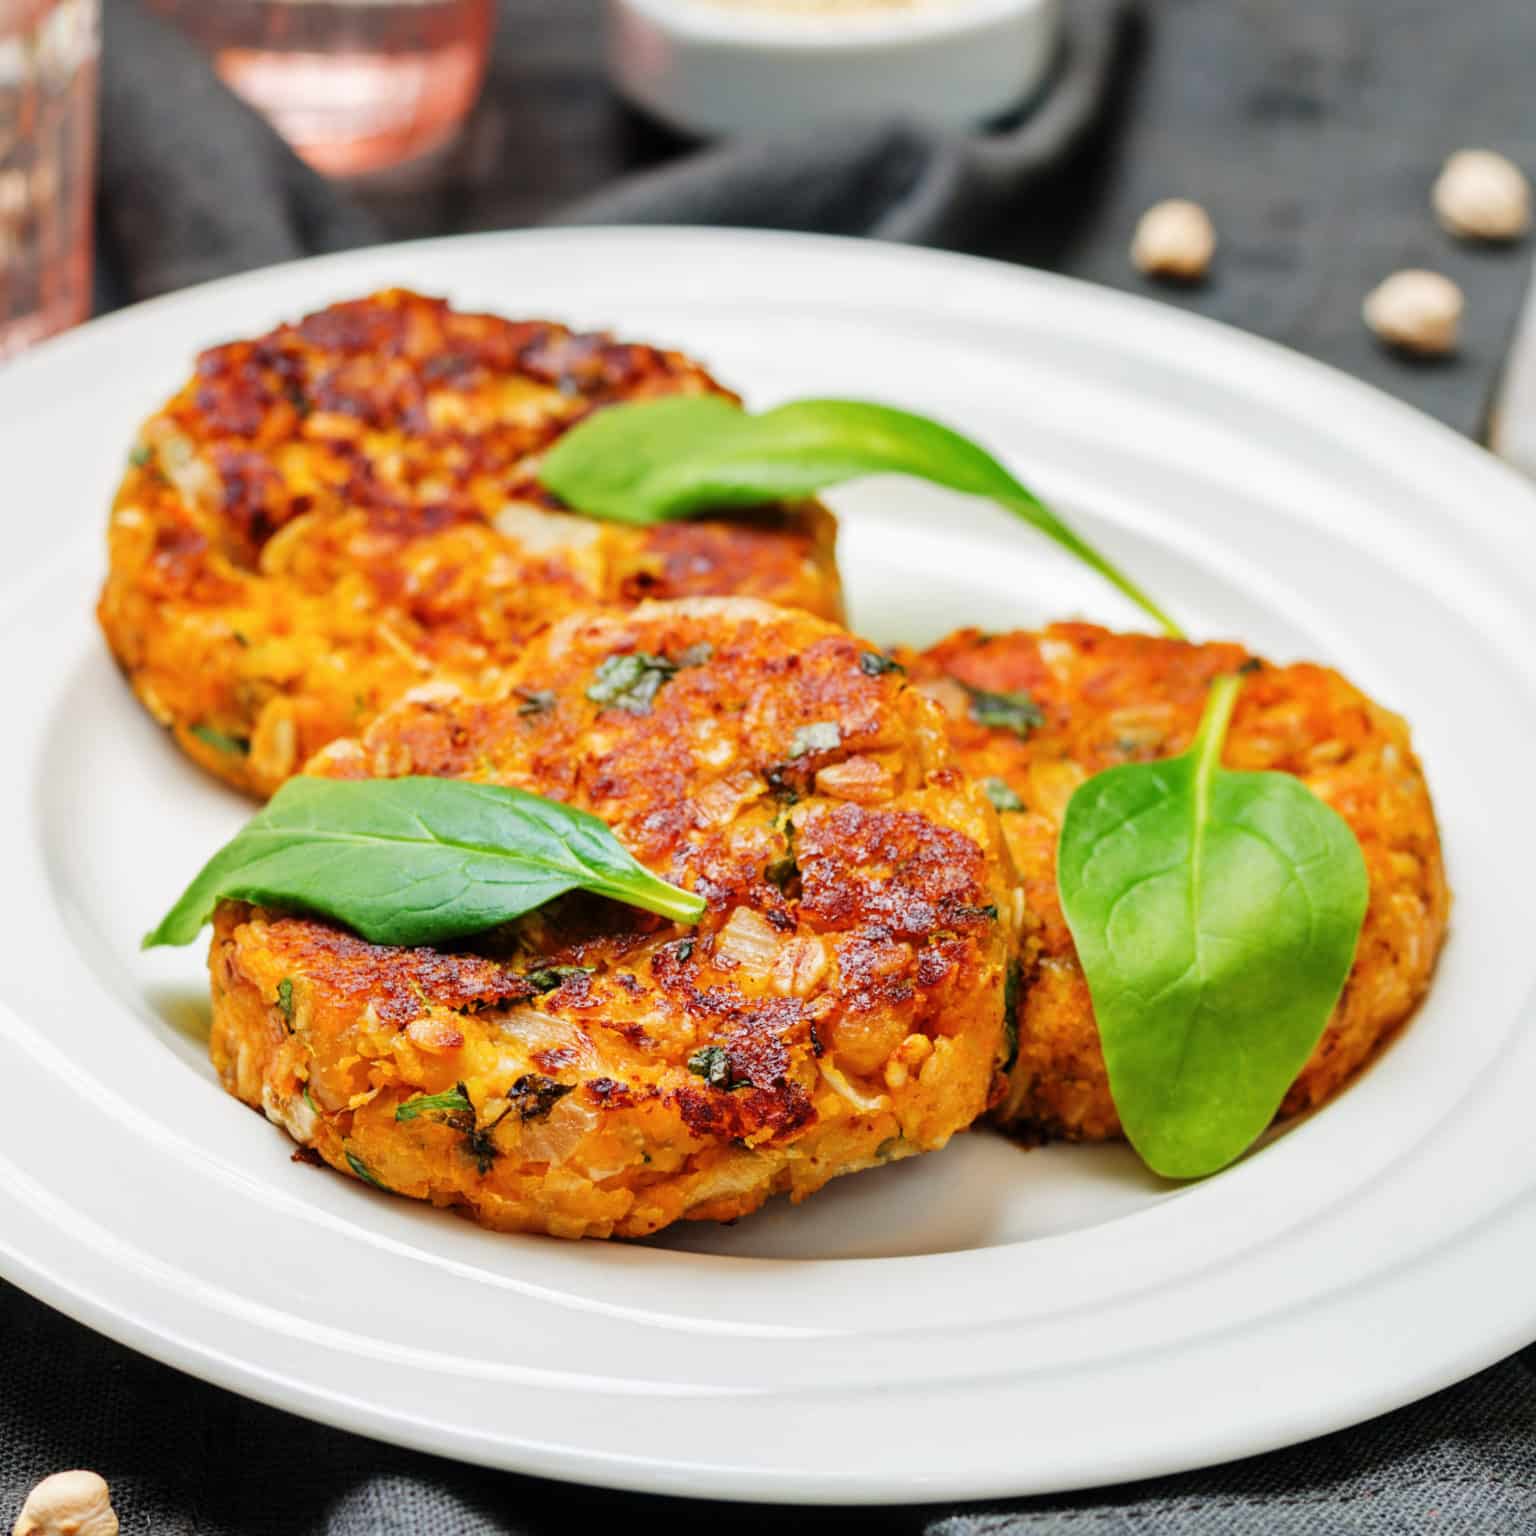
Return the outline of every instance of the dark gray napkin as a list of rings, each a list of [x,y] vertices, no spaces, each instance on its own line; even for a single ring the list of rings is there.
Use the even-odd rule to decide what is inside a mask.
[[[1527,246],[1471,246],[1440,231],[1429,212],[1429,190],[1444,157],[1461,146],[1495,147],[1536,165],[1536,121],[1530,114],[1530,61],[1536,60],[1536,7],[1527,0],[1485,0],[1473,9],[1430,0],[1154,0],[1144,11],[1107,0],[1071,0],[1071,35],[1057,80],[1039,111],[988,136],[964,138],[914,126],[855,127],[762,145],[719,148],[627,180],[562,212],[556,222],[729,224],[851,233],[971,249],[1137,291],[1267,336],[1369,380],[1467,433],[1480,437],[1518,315],[1531,259]],[[1428,266],[1455,278],[1468,296],[1461,350],[1453,360],[1419,362],[1383,350],[1361,322],[1362,299],[1382,278],[1404,266]],[[1187,196],[1209,207],[1221,241],[1211,281],[1192,289],[1152,281],[1135,273],[1127,254],[1137,218],[1151,203],[1169,196]]]
[[[1102,112],[1115,61],[1127,40],[1131,0],[1074,0],[1058,63],[1034,107],[996,134],[973,137],[938,133],[914,124],[855,124],[775,144],[707,148],[659,169],[639,173],[553,216],[556,223],[696,223],[812,230],[941,245],[960,245],[1002,209],[1017,207],[1040,179],[1069,156]],[[101,187],[102,265],[111,302],[136,300],[234,272],[379,240],[387,232],[357,201],[308,170],[253,112],[225,90],[197,50],[135,0],[106,0]]]
[[[244,270],[378,241],[382,233],[372,218],[303,164],[260,116],[223,87],[199,50],[134,0],[107,0],[104,7],[98,223],[98,308],[109,308]]]
[[[1476,10],[1425,0],[1071,0],[1060,62],[1035,109],[985,135],[955,135],[912,124],[854,124],[765,144],[707,147],[624,177],[558,209],[547,197],[616,174],[633,159],[613,152],[592,78],[599,72],[598,0],[502,0],[502,30],[482,111],[441,178],[395,197],[362,195],[377,217],[305,169],[256,116],[223,91],[196,51],[142,13],[136,0],[107,0],[101,217],[104,294],[110,301],[144,297],[212,276],[401,233],[434,233],[530,215],[558,223],[697,223],[813,230],[964,248],[1124,287],[1250,329],[1368,379],[1470,434],[1481,435],[1518,314],[1530,260],[1527,247],[1480,247],[1454,241],[1433,224],[1427,193],[1442,159],[1458,146],[1486,144],[1536,164],[1524,60],[1536,59],[1536,8],[1526,0],[1482,0]],[[1379,348],[1359,319],[1364,294],[1396,267],[1430,265],[1458,280],[1468,296],[1463,349],[1452,361],[1413,362]],[[1212,281],[1191,290],[1150,282],[1133,271],[1126,254],[1137,217],[1151,201],[1186,194],[1210,207],[1222,239]],[[573,166],[533,195],[502,196],[497,183],[518,180],[526,159]]]
[[[1109,87],[1130,36],[1131,0],[1074,0],[1067,12],[1066,35],[1054,70],[1034,107],[987,134],[963,135],[912,123],[850,124],[834,131],[823,127],[776,142],[736,144],[704,149],[674,164],[636,174],[563,210],[549,222],[560,224],[701,224],[859,235],[912,243],[960,248],[1004,212],[1023,212],[1036,184],[1067,162],[1105,111]]]
[[[941,1509],[823,1510],[721,1505],[604,1492],[463,1467],[306,1423],[187,1378],[80,1328],[19,1293],[0,1286],[0,1529],[6,1529],[30,1484],[48,1472],[78,1465],[98,1470],[110,1481],[125,1536],[558,1536],[593,1529],[667,1529],[683,1536],[794,1530],[810,1536],[1088,1536],[1417,1536],[1513,1536],[1536,1528],[1536,1349],[1456,1387],[1356,1430],[1211,1471],[1097,1492],[987,1506],[958,1514]],[[914,1410],[912,1455],[926,1455],[920,1406]]]
[[[1273,339],[1376,384],[1468,434],[1481,436],[1526,288],[1533,247],[1464,244],[1440,230],[1430,214],[1429,191],[1446,156],[1463,146],[1496,148],[1536,172],[1536,118],[1531,109],[1531,71],[1536,65],[1536,6],[1529,0],[1480,0],[1472,6],[1437,0],[1155,0],[1118,96],[1123,114],[1113,154],[1092,149],[1034,208],[1031,218],[999,233],[989,253],[1142,292]],[[1383,351],[1361,322],[1361,301],[1382,278],[1403,267],[1431,267],[1457,280],[1467,296],[1462,348],[1452,361],[1415,362]],[[1125,257],[1137,217],[1151,202],[1170,196],[1189,196],[1209,207],[1222,238],[1211,282],[1189,292],[1150,282],[1133,273]]]

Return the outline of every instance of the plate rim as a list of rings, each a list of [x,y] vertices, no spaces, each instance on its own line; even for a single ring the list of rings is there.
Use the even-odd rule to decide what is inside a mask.
[[[1516,472],[1441,423],[1364,382],[1266,340],[1140,296],[982,258],[868,243],[848,238],[751,231],[646,226],[494,232],[364,248],[256,270],[149,300],[91,323],[47,344],[0,372],[0,399],[18,376],[50,366],[66,366],[73,351],[97,347],[116,330],[140,325],[158,309],[178,307],[226,288],[255,286],[281,276],[338,270],[387,256],[418,265],[436,249],[484,245],[645,240],[659,244],[694,241],[843,248],[863,259],[921,263],[947,269],[958,263],[1011,282],[1071,292],[1075,301],[1125,308],[1125,312],[1181,328],[1194,325],[1225,344],[1257,349],[1280,373],[1317,370],[1333,386],[1346,385],[1363,409],[1380,410],[1433,428],[1439,446],[1478,464],[1480,474],[1492,470],[1536,510],[1536,493]],[[247,1362],[218,1360],[216,1352],[172,1345],[164,1333],[113,1311],[111,1303],[33,1266],[0,1235],[0,1272],[55,1308],[178,1368],[285,1410],[396,1443],[538,1475],[602,1483],[607,1486],[726,1499],[794,1498],[794,1490],[759,1485],[736,1493],[680,1463],[668,1471],[650,1460],[637,1468],[593,1466],[602,1456],[577,1456],[575,1469],[553,1470],[546,1460],[508,1461],[502,1454],[478,1456],[449,1439],[437,1444],[419,1428],[399,1431],[382,1422],[360,1427],[356,1417],[329,1416],[323,1405],[306,1399],[303,1387],[268,1382]],[[1510,1340],[1536,1338],[1536,1303],[1526,1319],[1440,1371],[1419,1372],[1416,1384],[1391,1392],[1359,1395],[1370,1406],[1345,1408],[1335,1422],[1305,1427],[1268,1445],[1290,1444],[1375,1415],[1460,1379],[1509,1352]],[[837,1503],[906,1502],[915,1495],[913,1486],[882,1493],[855,1482],[845,1488],[825,1487],[811,1492],[804,1502]],[[1227,1448],[1204,1458],[1122,1465],[1110,1474],[1111,1481],[1208,1464],[1250,1452]],[[956,1490],[939,1481],[918,1485],[924,1498],[977,1499],[1046,1489],[1005,1486]],[[0,607],[9,608],[28,580],[23,576],[0,589]],[[1097,1477],[1055,1486],[1061,1490],[1099,1485]],[[137,1341],[149,1336],[159,1347]]]

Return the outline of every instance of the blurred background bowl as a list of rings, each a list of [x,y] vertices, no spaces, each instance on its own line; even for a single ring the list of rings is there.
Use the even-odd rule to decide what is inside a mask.
[[[702,136],[766,137],[837,120],[902,117],[950,127],[967,127],[998,118],[1024,104],[1039,89],[1053,61],[1060,33],[1060,0],[916,0],[910,5],[839,11],[742,5],[740,0],[610,0],[610,62],[615,86],[629,101],[675,130]]]

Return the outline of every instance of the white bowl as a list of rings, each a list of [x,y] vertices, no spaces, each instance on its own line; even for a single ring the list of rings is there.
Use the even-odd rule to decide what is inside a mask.
[[[711,0],[610,0],[610,66],[616,87],[627,99],[674,128],[695,134],[762,137],[835,120],[904,117],[956,128],[974,126],[1023,104],[1039,87],[1053,59],[1060,28],[1060,0],[926,0],[904,9],[838,14],[740,8]]]

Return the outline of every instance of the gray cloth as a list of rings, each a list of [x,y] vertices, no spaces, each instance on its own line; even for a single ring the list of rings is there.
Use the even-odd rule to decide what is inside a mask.
[[[1161,0],[1141,16],[1110,0],[1072,0],[1073,33],[1057,83],[1039,111],[1015,127],[969,140],[915,127],[857,127],[764,145],[720,148],[630,179],[563,212],[560,221],[728,224],[842,232],[968,248],[1146,294],[1274,339],[1375,383],[1466,433],[1481,436],[1518,316],[1531,258],[1525,246],[1472,246],[1441,232],[1429,214],[1429,187],[1446,155],[1468,144],[1498,148],[1529,165],[1536,160],[1536,128],[1528,107],[1536,39],[1536,8],[1526,0],[1486,0],[1473,11],[1438,0]],[[1427,265],[1456,279],[1467,295],[1462,348],[1453,360],[1417,361],[1383,350],[1361,322],[1363,296],[1396,268]],[[1141,278],[1127,258],[1137,218],[1151,203],[1170,196],[1192,197],[1211,211],[1221,242],[1212,280],[1192,289]]]
[[[1470,431],[1479,423],[1524,279],[1523,253],[1457,248],[1433,230],[1423,200],[1438,159],[1464,142],[1489,142],[1531,162],[1527,72],[1536,53],[1536,9],[1525,0],[1490,0],[1476,11],[1433,0],[1153,0],[1139,28],[1117,0],[1071,0],[1072,35],[1058,73],[1034,113],[984,139],[961,139],[905,125],[865,126],[767,148],[723,148],[641,175],[560,214],[568,222],[615,218],[827,229],[970,247],[1139,289],[1124,257],[1135,215],[1154,197],[1183,192],[1211,205],[1224,234],[1217,276],[1205,289],[1160,295],[1275,337],[1359,372]],[[0,1529],[37,1478],[72,1464],[97,1468],[112,1482],[127,1536],[365,1536],[475,1536],[552,1532],[618,1519],[664,1520],[679,1532],[795,1526],[808,1531],[1123,1535],[1156,1531],[1271,1536],[1511,1532],[1536,1529],[1536,1350],[1369,1426],[1222,1468],[1133,1486],[972,1510],[808,1511],[709,1505],[609,1494],[464,1468],[311,1425],[193,1381],[95,1336],[0,1284]],[[380,225],[305,169],[254,116],[222,91],[198,56],[125,0],[107,0],[101,219],[105,303],[153,295],[202,278],[374,239]],[[1420,260],[1452,272],[1469,290],[1468,349],[1460,363],[1417,368],[1373,350],[1355,316],[1363,289],[1389,268]],[[914,1412],[914,1455],[923,1456],[921,1405]],[[506,0],[521,12],[556,0]]]
[[[1072,0],[1060,64],[1034,110],[986,135],[956,136],[910,124],[853,124],[772,144],[710,147],[638,172],[559,209],[532,208],[552,223],[696,223],[815,230],[969,249],[1129,289],[1257,332],[1365,378],[1471,435],[1481,435],[1518,314],[1530,257],[1525,246],[1473,247],[1446,236],[1428,215],[1428,187],[1453,148],[1482,143],[1536,161],[1524,61],[1536,56],[1536,7],[1523,0],[1483,0],[1475,15],[1439,0],[1090,0]],[[443,205],[416,187],[378,219],[310,173],[252,113],[226,94],[193,51],[129,0],[106,0],[102,212],[104,296],[118,302],[302,254],[339,249],[395,232],[436,233],[401,207],[478,225],[505,205],[480,170]],[[596,30],[597,0],[503,0],[503,38],[515,71],[490,82],[519,101],[500,144],[515,155],[539,101],[571,139],[530,151],[612,170],[570,115],[570,49]],[[1396,267],[1427,264],[1457,279],[1468,296],[1462,351],[1451,361],[1415,362],[1378,347],[1359,319],[1363,295]],[[1192,290],[1154,283],[1135,274],[1126,255],[1137,216],[1156,198],[1189,195],[1211,208],[1222,238],[1213,280]],[[555,36],[547,80],[523,59],[528,37]],[[162,82],[175,80],[174,110],[167,110]],[[484,158],[470,133],[470,162]]]
[[[375,242],[382,236],[376,221],[300,162],[260,116],[223,87],[195,46],[132,0],[106,0],[104,7],[98,219],[98,309],[132,302],[236,272]]]
[[[816,1510],[697,1503],[563,1486],[455,1465],[312,1425],[201,1384],[81,1329],[21,1294],[0,1289],[4,1374],[0,1381],[0,1529],[6,1529],[29,1485],[47,1472],[81,1464],[109,1478],[126,1536],[555,1536],[634,1521],[634,1529],[665,1528],[682,1536],[789,1529],[811,1536],[1139,1536],[1166,1531],[1192,1536],[1498,1536],[1536,1529],[1536,1349],[1364,1428],[1214,1470],[1099,1492],[997,1505],[959,1514],[940,1509]],[[922,1410],[914,1406],[913,1456],[925,1456]]]
[[[855,235],[958,248],[975,239],[1002,211],[1026,209],[1031,190],[1070,159],[1103,114],[1110,83],[1131,35],[1129,0],[1073,0],[1065,43],[1040,100],[1016,122],[986,134],[963,136],[914,124],[850,124],[834,132],[822,128],[780,141],[707,148],[677,163],[637,174],[562,211],[551,222],[566,224],[706,224]]]
[[[1536,119],[1531,110],[1532,71],[1536,66],[1536,7],[1527,0],[1481,0],[1469,6],[1439,0],[1164,0],[1154,8],[1120,95],[1123,117],[1115,153],[1092,153],[1035,213],[995,242],[990,253],[1141,292],[1258,333],[1368,380],[1466,433],[1480,436],[1518,317],[1531,263],[1531,245],[1479,246],[1458,241],[1437,227],[1429,211],[1429,191],[1446,156],[1464,146],[1494,147],[1536,172]],[[1396,269],[1419,266],[1440,270],[1459,283],[1467,296],[1462,348],[1454,360],[1417,362],[1384,352],[1361,322],[1365,293]],[[1153,200],[1189,196],[1209,207],[1222,238],[1211,282],[1189,292],[1153,284],[1132,272],[1125,256],[1137,217]]]

